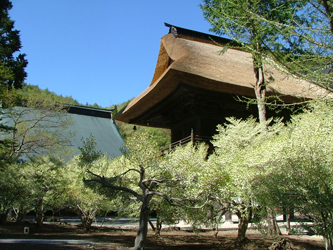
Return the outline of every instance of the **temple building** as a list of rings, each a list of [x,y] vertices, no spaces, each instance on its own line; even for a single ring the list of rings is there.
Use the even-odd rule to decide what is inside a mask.
[[[86,139],[91,135],[96,141],[96,150],[102,153],[107,155],[111,158],[117,157],[123,154],[121,150],[124,146],[124,142],[122,137],[115,122],[112,117],[112,109],[105,109],[89,107],[74,105],[69,105],[67,115],[71,118],[72,124],[69,129],[75,132],[73,137],[71,139],[71,146],[74,150],[73,153],[74,155],[80,153],[79,148],[83,146],[82,140]]]
[[[227,117],[245,118],[251,116],[258,117],[257,106],[238,100],[246,98],[255,99],[254,85],[255,79],[253,68],[252,55],[239,49],[230,48],[224,53],[220,53],[224,45],[230,42],[230,40],[186,29],[168,24],[164,24],[169,28],[169,33],[162,37],[155,71],[150,85],[137,97],[126,106],[114,119],[131,124],[171,129],[171,143],[177,143],[183,140],[210,140],[216,131],[216,125],[225,123]],[[267,61],[265,65],[265,79],[269,82],[266,92],[268,97],[278,96],[280,100],[287,104],[296,103],[324,95],[325,91],[316,85],[283,73],[274,67]],[[273,111],[267,110],[267,117],[275,115]],[[289,116],[288,112],[282,113],[278,116]]]
[[[96,142],[96,150],[112,158],[117,157],[122,155],[122,149],[124,146],[124,142],[112,117],[113,109],[104,109],[74,105],[64,105],[65,112],[56,112],[51,109],[41,109],[18,106],[12,108],[4,115],[0,116],[0,122],[4,125],[11,127],[15,125],[24,129],[14,136],[20,145],[21,153],[19,157],[19,162],[24,162],[37,155],[45,155],[49,154],[46,146],[48,141],[38,134],[44,134],[55,135],[61,142],[52,147],[52,152],[66,161],[79,154],[84,141],[91,136]],[[7,138],[11,139],[13,136],[11,132],[0,134],[1,139]],[[59,148],[59,145],[64,146]]]

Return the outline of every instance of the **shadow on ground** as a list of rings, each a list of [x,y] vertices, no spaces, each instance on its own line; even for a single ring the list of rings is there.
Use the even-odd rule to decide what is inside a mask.
[[[93,249],[97,250],[112,249],[132,249],[136,233],[134,230],[124,230],[108,228],[99,228],[93,227],[91,232],[86,233],[82,227],[70,225],[51,224],[46,224],[41,228],[37,228],[34,223],[8,223],[5,225],[0,226],[0,249],[7,250],[17,250],[21,249],[30,250],[55,249],[53,250],[68,249],[74,250]],[[235,239],[237,235],[237,231],[221,231],[216,239],[213,235],[213,232],[204,232],[197,234],[190,232],[171,229],[162,232],[161,237],[155,238],[153,232],[149,232],[146,247],[145,249],[153,250],[154,249],[178,249],[187,250],[224,249],[229,250],[242,249],[246,250],[253,249],[266,249],[274,242],[273,238],[264,236],[255,231],[249,231],[247,235],[250,241],[243,245],[238,245]],[[323,241],[317,237],[303,236],[284,236],[294,244],[294,249],[304,250],[317,249],[319,250],[324,249]],[[8,239],[26,240],[26,242],[4,243]],[[24,234],[24,227],[29,227],[29,234]],[[45,239],[49,241],[45,245]],[[35,242],[31,242],[32,238]]]

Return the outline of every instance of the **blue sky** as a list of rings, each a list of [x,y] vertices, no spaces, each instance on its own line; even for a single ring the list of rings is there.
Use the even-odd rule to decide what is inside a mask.
[[[28,84],[37,85],[42,89],[48,89],[60,95],[71,96],[82,104],[97,104],[103,107],[121,103],[137,96],[148,87],[152,79],[158,55],[161,37],[168,33],[168,28],[164,26],[164,22],[178,26],[202,32],[209,33],[210,24],[204,19],[199,4],[203,1],[195,0],[129,0],[125,1],[107,0],[12,0],[13,7],[9,14],[11,19],[15,21],[15,29],[20,30],[22,46],[21,52],[26,53],[29,64],[26,69],[28,76],[26,80]]]

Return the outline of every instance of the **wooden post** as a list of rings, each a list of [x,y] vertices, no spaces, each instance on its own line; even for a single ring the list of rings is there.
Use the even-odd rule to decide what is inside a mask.
[[[191,128],[191,141],[193,145],[194,143],[194,135],[193,128]]]

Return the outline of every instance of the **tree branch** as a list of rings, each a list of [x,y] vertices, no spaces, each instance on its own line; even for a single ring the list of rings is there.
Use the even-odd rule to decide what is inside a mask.
[[[184,207],[194,209],[200,209],[202,208],[208,203],[209,199],[208,197],[206,200],[201,206],[197,207],[190,206],[183,204],[174,203],[174,201],[179,202],[191,201],[191,199],[189,198],[182,199],[180,198],[171,198],[164,194],[159,192],[153,191],[151,191],[147,194],[152,195],[157,195],[165,199],[170,205],[175,206]]]
[[[84,182],[96,182],[100,183],[105,187],[120,191],[123,191],[131,194],[137,198],[138,200],[143,201],[143,196],[134,191],[134,190],[121,186],[114,185],[107,181],[103,175],[103,177],[94,173],[89,170],[87,170],[88,173],[96,177],[98,179],[90,179],[88,180],[84,179]]]
[[[129,169],[123,173],[116,176],[109,178],[112,179],[116,179],[126,174],[131,171],[134,171],[139,173],[140,175],[140,171],[136,169]],[[88,171],[91,173],[89,170]]]

